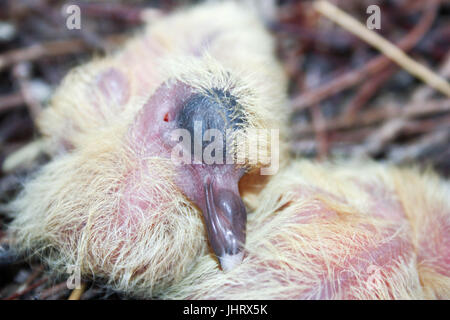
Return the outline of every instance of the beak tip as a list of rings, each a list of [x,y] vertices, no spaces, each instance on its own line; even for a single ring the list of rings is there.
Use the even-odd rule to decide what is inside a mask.
[[[226,254],[220,257],[219,258],[220,264],[223,271],[226,272],[230,271],[233,269],[242,262],[243,258],[243,253],[242,251],[236,254],[232,255],[230,255]]]

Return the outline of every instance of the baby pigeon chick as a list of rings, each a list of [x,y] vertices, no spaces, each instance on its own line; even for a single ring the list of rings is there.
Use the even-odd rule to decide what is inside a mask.
[[[279,150],[272,151],[272,141],[279,142],[270,135],[253,134],[254,129],[278,129],[285,102],[285,76],[275,58],[272,39],[256,16],[245,7],[232,2],[214,4],[205,4],[175,13],[148,25],[143,33],[135,36],[120,51],[77,68],[68,74],[37,123],[46,140],[47,152],[54,158],[24,184],[24,190],[10,206],[14,218],[9,230],[19,252],[42,256],[53,271],[64,273],[71,267],[79,270],[82,276],[101,278],[114,289],[137,296],[152,297],[183,277],[200,255],[209,252],[208,243],[223,269],[228,271],[241,261],[246,232],[246,209],[237,186],[242,176],[263,166],[277,166],[270,159]]]
[[[376,164],[350,164],[332,165],[316,164],[306,161],[297,161],[275,175],[259,195],[259,207],[249,216],[248,235],[243,263],[228,273],[218,271],[211,257],[205,255],[185,278],[164,292],[163,298],[178,299],[425,299],[450,299],[450,185],[430,173],[420,174],[417,170],[392,168]]]

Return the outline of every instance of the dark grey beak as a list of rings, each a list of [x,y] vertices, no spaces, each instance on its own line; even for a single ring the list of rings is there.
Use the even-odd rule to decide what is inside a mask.
[[[215,189],[212,182],[208,182],[204,185],[206,205],[206,209],[203,213],[205,221],[208,236],[211,247],[218,258],[221,266],[224,271],[229,271],[242,261],[243,253],[242,251],[246,236],[246,227],[247,213],[243,202],[240,196],[229,190],[219,189]]]

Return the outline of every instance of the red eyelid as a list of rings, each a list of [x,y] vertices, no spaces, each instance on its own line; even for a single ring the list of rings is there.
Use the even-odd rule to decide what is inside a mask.
[[[170,121],[169,120],[169,113],[167,113],[164,115],[164,119],[162,119],[166,122]]]

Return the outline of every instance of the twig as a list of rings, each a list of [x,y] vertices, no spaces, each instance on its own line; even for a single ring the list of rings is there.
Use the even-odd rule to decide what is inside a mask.
[[[80,288],[77,288],[73,290],[68,299],[69,300],[80,300],[82,295],[84,292],[86,288],[86,283],[81,283],[81,284]]]
[[[432,131],[446,130],[450,130],[450,113],[448,115],[436,118],[429,119],[411,120],[406,124],[402,133],[404,135],[411,135],[424,134],[428,133]]]
[[[358,21],[332,4],[324,0],[320,0],[314,3],[315,9],[325,16],[350,32],[356,35],[376,48],[407,71],[442,93],[450,97],[450,84],[444,79],[426,67],[418,63],[407,55],[399,48],[376,33],[366,27]]]
[[[379,73],[373,76],[373,77],[363,84],[347,107],[342,116],[344,118],[346,117],[353,118],[357,115],[358,111],[372,98],[381,86],[383,86],[390,77],[398,70],[395,66],[391,68],[387,68],[383,70]]]
[[[427,116],[443,112],[450,112],[450,99],[442,99],[440,100],[433,100],[426,102],[415,102],[402,108],[395,104],[393,104],[383,107],[377,107],[365,112],[357,119],[341,118],[334,121],[328,121],[325,129],[328,131],[352,129],[356,127],[361,127],[373,125],[381,122],[387,119],[404,115],[409,118],[421,116]],[[303,124],[302,125],[293,127],[293,130],[296,135],[303,134],[311,134],[315,132],[313,126],[307,126]]]
[[[12,295],[6,298],[5,300],[12,300],[16,299],[21,296],[22,296],[27,293],[44,283],[49,279],[45,278],[44,278],[32,285],[31,285],[36,278],[41,274],[43,270],[43,266],[41,265],[35,270],[33,272],[28,278],[26,282]]]
[[[326,121],[320,109],[320,105],[316,104],[311,110],[312,114],[312,121],[318,148],[317,156],[319,160],[323,160],[327,157],[328,153],[328,142],[326,128]]]
[[[145,8],[137,7],[119,3],[87,3],[83,1],[77,1],[73,3],[78,5],[83,13],[88,16],[112,19],[124,21],[131,23],[137,24],[143,22],[142,14],[146,10]]]
[[[72,39],[70,40],[54,41],[46,43],[40,44],[36,44],[25,48],[15,49],[0,55],[0,70],[8,66],[14,65],[20,62],[27,61],[33,61],[44,57],[48,57],[68,54],[73,53],[77,53],[85,50],[88,48],[84,41],[79,39]]]
[[[14,108],[20,106],[25,105],[25,100],[21,92],[17,92],[3,96],[0,96],[0,113]]]
[[[68,291],[67,284],[65,280],[64,282],[54,285],[51,287],[43,291],[39,294],[39,299],[45,299],[56,294],[63,292]]]
[[[32,285],[28,286],[25,290],[19,292],[5,299],[6,300],[14,300],[26,294],[35,289],[43,284],[48,281],[48,278],[42,278],[42,279],[38,281]]]
[[[424,86],[418,88],[413,94],[412,99],[414,101],[424,101],[428,99],[433,93],[433,89],[425,85],[422,85]],[[440,76],[446,78],[450,77],[450,52],[449,52],[444,59],[444,61],[439,68],[438,72]]]
[[[0,71],[6,67],[25,61],[34,61],[42,58],[77,53],[82,52],[88,49],[90,47],[81,39],[71,39],[69,40],[61,40],[38,44],[33,45],[29,47],[12,50],[0,55]],[[123,40],[124,36],[122,35],[113,35],[106,38],[106,42],[119,42]]]
[[[162,8],[154,8],[142,7],[118,3],[87,3],[83,1],[76,1],[75,4],[79,6],[81,10],[86,16],[104,18],[126,22],[132,24],[139,24],[147,21],[151,22],[159,19],[165,15],[167,10]]]
[[[400,132],[404,129],[407,124],[407,120],[402,117],[398,117],[386,122],[379,128],[373,132],[369,136],[364,143],[359,153],[366,155],[375,155],[379,153],[385,146],[396,138]]]
[[[333,95],[359,83],[369,76],[375,74],[388,66],[392,63],[386,56],[381,55],[372,59],[362,67],[348,72],[340,76],[335,78],[315,89],[308,91],[293,99],[291,103],[293,110],[302,110]],[[406,51],[410,50],[428,30],[432,24],[435,18],[438,6],[437,3],[432,3],[426,10],[421,20],[417,26],[398,43],[398,47]]]
[[[450,130],[441,130],[439,131],[433,131],[428,134],[421,137],[412,143],[405,146],[396,146],[389,151],[388,157],[392,162],[396,164],[403,163],[417,159],[426,152],[434,147],[443,145],[447,146],[447,150],[449,149],[450,135]]]

